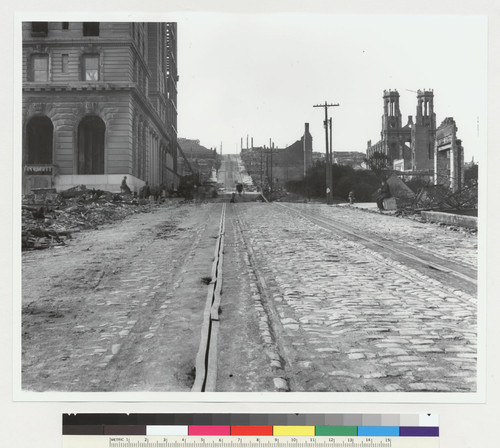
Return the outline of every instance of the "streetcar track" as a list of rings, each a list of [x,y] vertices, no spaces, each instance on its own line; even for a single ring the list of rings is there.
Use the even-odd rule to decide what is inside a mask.
[[[219,310],[221,298],[223,260],[226,211],[226,204],[223,204],[220,221],[219,232],[216,243],[209,287],[205,306],[199,350],[196,357],[195,378],[191,391],[196,392],[207,392],[216,391],[217,373],[217,358],[219,326]],[[324,229],[346,235],[352,239],[357,239],[369,244],[368,248],[375,246],[418,263],[430,269],[443,273],[452,275],[471,284],[476,285],[476,280],[467,275],[433,261],[426,260],[409,252],[393,246],[397,242],[385,239],[382,243],[352,230],[342,223],[335,220],[327,220],[322,217],[298,210],[283,204],[276,204],[287,210],[305,218]],[[269,330],[272,335],[272,351],[280,358],[281,366],[276,373],[280,372],[278,377],[287,383],[287,390],[293,390],[292,386],[286,372],[288,362],[284,356],[285,352],[279,341],[280,328],[274,327],[279,320],[268,306],[272,301],[268,296],[269,287],[260,273],[255,260],[255,255],[245,236],[246,230],[236,209],[233,205],[235,220],[243,242],[244,249],[247,253],[250,266],[256,277],[259,294],[269,319],[270,326]]]
[[[412,247],[416,251],[423,253],[433,258],[438,259],[445,263],[449,263],[458,264],[449,258],[442,255],[434,252],[426,248],[406,242],[405,244]],[[344,223],[336,219],[322,216],[319,212],[310,210],[309,212],[311,215],[315,215],[319,218],[325,220],[329,220],[330,222],[334,222],[340,225],[345,225]],[[396,240],[385,236],[378,235],[377,237],[382,241],[391,243],[396,244],[403,244]],[[474,272],[478,271],[474,266],[467,262],[463,262],[468,266],[460,266],[466,269],[468,269]],[[300,212],[298,209],[294,211]],[[291,210],[294,207],[290,207]],[[445,269],[449,270],[448,268]]]
[[[196,392],[200,392],[215,391],[217,371],[217,340],[219,328],[219,309],[221,297],[222,279],[223,252],[224,246],[225,220],[226,204],[223,204],[219,228],[219,232],[214,253],[214,260],[212,266],[211,279],[208,290],[201,333],[200,344],[196,359],[195,368],[195,380],[193,385],[191,391]]]
[[[360,240],[383,249],[412,260],[430,269],[451,275],[466,282],[477,289],[477,279],[471,276],[452,268],[443,266],[440,262],[430,261],[393,246],[394,241],[385,239],[384,244],[374,239],[351,230],[344,224],[336,220],[328,218],[328,222],[325,218],[317,216],[312,216],[312,213],[308,213],[280,203],[275,203],[283,208],[300,215],[319,226],[327,230],[343,233]],[[434,258],[440,258],[431,253],[427,253]],[[475,271],[471,268],[467,269],[471,271]],[[442,259],[442,261],[447,261]]]

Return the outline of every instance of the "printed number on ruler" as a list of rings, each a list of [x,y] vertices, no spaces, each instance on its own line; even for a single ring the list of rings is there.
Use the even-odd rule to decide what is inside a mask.
[[[253,436],[166,436],[76,436],[63,436],[63,448],[290,448],[420,448],[439,448],[439,437],[366,437],[354,436],[350,437],[338,436],[318,436],[314,437],[306,436],[282,436],[278,437],[270,436],[257,437]]]

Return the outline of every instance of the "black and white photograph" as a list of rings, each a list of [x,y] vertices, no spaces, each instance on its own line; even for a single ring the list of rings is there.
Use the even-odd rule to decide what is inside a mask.
[[[155,393],[167,400],[175,392],[209,394],[212,401],[229,393],[245,393],[245,400],[273,396],[272,400],[300,399],[304,392],[316,399],[407,401],[476,401],[484,394],[484,234],[481,227],[487,126],[487,17],[478,15],[249,14],[184,12],[143,19],[132,14],[114,19],[70,14],[66,22],[26,13],[19,23],[19,119],[15,131],[18,141],[15,169],[19,178],[19,266],[21,277],[16,304],[20,316],[17,391],[21,398],[45,400],[57,392],[70,401],[75,393]]]

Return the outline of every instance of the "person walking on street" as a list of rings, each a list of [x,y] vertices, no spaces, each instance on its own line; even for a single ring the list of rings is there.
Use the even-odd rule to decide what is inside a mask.
[[[354,204],[355,196],[354,191],[351,190],[348,195],[349,202],[351,205]]]

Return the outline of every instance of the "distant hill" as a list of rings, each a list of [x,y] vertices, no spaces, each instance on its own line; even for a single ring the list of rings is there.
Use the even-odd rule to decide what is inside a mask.
[[[209,157],[214,158],[214,150],[206,147],[200,144],[200,140],[196,139],[178,138],[178,143],[186,157],[189,159],[192,153],[194,158],[203,157],[201,158]]]

